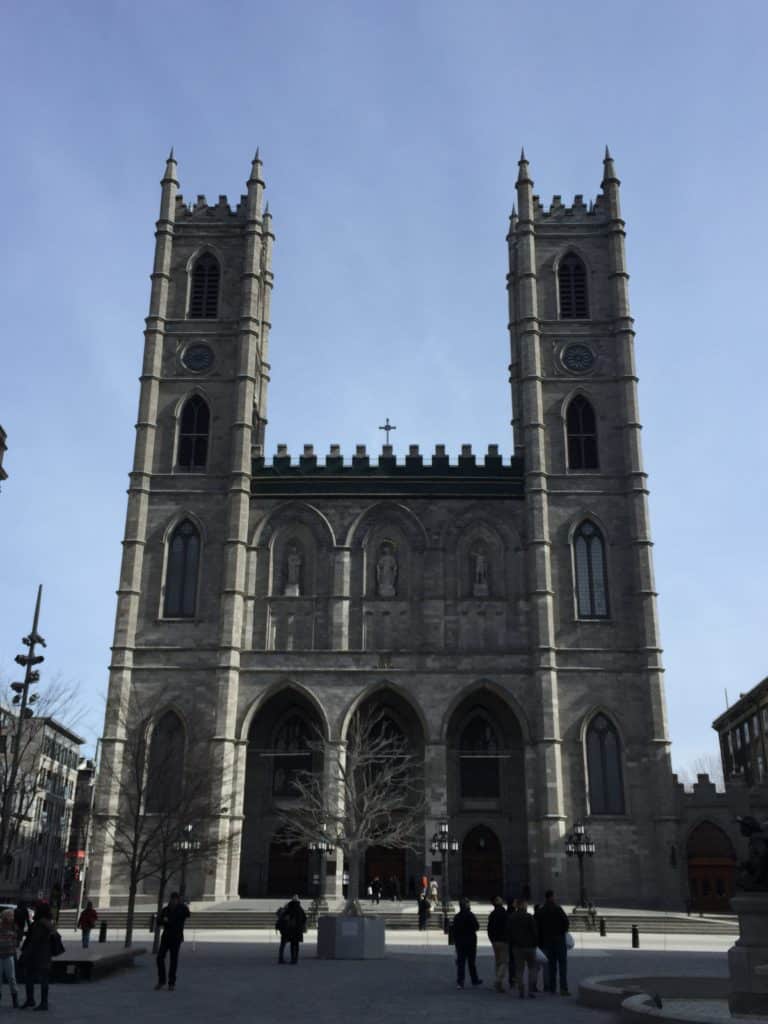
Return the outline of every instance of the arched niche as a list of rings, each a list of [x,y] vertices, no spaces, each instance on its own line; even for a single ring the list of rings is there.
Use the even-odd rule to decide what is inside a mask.
[[[274,869],[274,856],[294,857],[288,851],[276,849],[286,844],[271,838],[280,830],[281,814],[289,813],[296,796],[291,784],[291,777],[304,770],[321,773],[323,769],[323,754],[319,740],[325,735],[324,724],[313,702],[297,688],[289,686],[277,691],[261,703],[251,717],[247,732],[247,741],[240,881],[240,894],[255,897],[267,896],[270,884],[270,864]]]

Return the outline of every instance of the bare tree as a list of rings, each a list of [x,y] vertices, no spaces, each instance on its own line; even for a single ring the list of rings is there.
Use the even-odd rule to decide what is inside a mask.
[[[168,882],[183,864],[220,848],[223,843],[214,837],[218,811],[213,794],[214,768],[209,741],[201,720],[191,715],[186,722],[186,731],[180,742],[167,742],[161,731],[160,706],[149,708],[135,704],[128,720],[121,723],[122,741],[105,745],[99,770],[102,792],[111,791],[116,804],[110,813],[100,807],[94,819],[94,831],[99,834],[99,845],[111,847],[113,858],[126,872],[128,887],[128,900],[125,945],[131,945],[137,896],[142,883],[153,878],[159,881],[158,904],[160,908]],[[189,825],[193,828],[198,846],[192,858],[182,847],[183,829]]]
[[[41,789],[41,782],[38,777],[39,761],[51,722],[55,721],[71,731],[82,716],[77,686],[57,676],[39,688],[35,694],[34,711],[26,707],[24,715],[12,708],[0,706],[0,861],[7,879],[18,855],[28,837],[28,830],[25,826],[32,818],[33,804]]]
[[[323,754],[323,772],[300,770],[293,775],[292,784],[297,800],[281,815],[282,833],[288,845],[304,847],[314,840],[330,839],[341,849],[349,864],[349,897],[345,912],[354,912],[359,891],[361,861],[367,849],[376,846],[400,849],[419,849],[423,841],[423,818],[426,807],[423,792],[423,762],[409,750],[406,740],[383,711],[360,712],[352,719],[343,748],[319,737],[311,746]]]
[[[724,780],[722,763],[719,756],[710,752],[705,752],[695,757],[686,765],[675,769],[679,781],[687,787],[692,786],[697,780],[698,775],[708,775],[711,782],[715,784],[717,791],[724,792]]]

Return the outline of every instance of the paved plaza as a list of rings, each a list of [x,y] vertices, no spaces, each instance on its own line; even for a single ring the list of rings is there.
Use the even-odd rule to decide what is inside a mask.
[[[245,937],[234,932],[196,942],[192,930],[182,951],[176,992],[154,991],[154,962],[149,952],[132,967],[91,983],[54,985],[51,992],[52,1015],[62,1020],[116,1024],[173,1019],[188,1021],[273,1021],[288,1024],[338,1024],[345,1021],[384,1022],[462,1024],[476,1020],[488,1024],[516,1019],[534,1022],[591,1021],[613,1022],[613,1015],[579,1006],[575,998],[579,979],[593,975],[675,973],[715,976],[726,975],[725,949],[731,940],[701,938],[699,949],[612,949],[600,944],[599,936],[584,937],[569,959],[571,999],[541,995],[535,1000],[520,1001],[514,993],[497,994],[493,989],[492,955],[486,940],[481,942],[477,965],[485,984],[477,989],[456,990],[452,951],[440,936],[430,935],[426,943],[420,936],[401,932],[388,935],[388,956],[382,961],[317,961],[312,934],[304,945],[299,965],[276,965],[276,942],[265,931]],[[7,989],[0,1004],[0,1018],[10,1013]],[[67,932],[64,943],[76,943],[76,937]]]

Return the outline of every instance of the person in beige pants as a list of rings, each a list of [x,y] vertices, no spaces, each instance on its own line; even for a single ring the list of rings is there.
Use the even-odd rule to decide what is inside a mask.
[[[507,936],[507,912],[502,898],[498,896],[494,898],[494,908],[488,918],[487,933],[494,952],[495,962],[495,991],[504,992],[504,983],[507,973],[509,953],[509,946]]]

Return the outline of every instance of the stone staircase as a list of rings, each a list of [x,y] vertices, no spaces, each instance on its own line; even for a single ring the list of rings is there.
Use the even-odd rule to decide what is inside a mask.
[[[611,909],[597,914],[598,928],[601,917],[605,919],[607,934],[612,935],[626,933],[628,937],[634,924],[641,933],[664,934],[738,935],[738,922],[735,916],[719,915],[703,916],[660,912]],[[193,925],[196,930],[261,930],[274,931],[276,911],[286,900],[242,900],[219,904],[192,903]],[[392,930],[416,930],[418,926],[416,907],[412,902],[370,904],[363,902],[364,912],[384,919],[386,928]],[[98,908],[99,922],[106,921],[109,929],[124,930],[127,915],[124,907]],[[344,901],[322,901],[317,909],[311,901],[303,901],[311,927],[318,913],[340,912]],[[143,904],[136,908],[134,930],[138,938],[143,933],[149,934],[149,923],[155,907]],[[571,929],[575,932],[588,932],[593,930],[586,914],[581,911],[570,915]],[[75,910],[61,910],[59,925],[63,931],[74,929],[76,918]],[[428,919],[428,930],[442,931],[442,911],[435,907]],[[486,928],[489,910],[472,907],[483,933]]]

